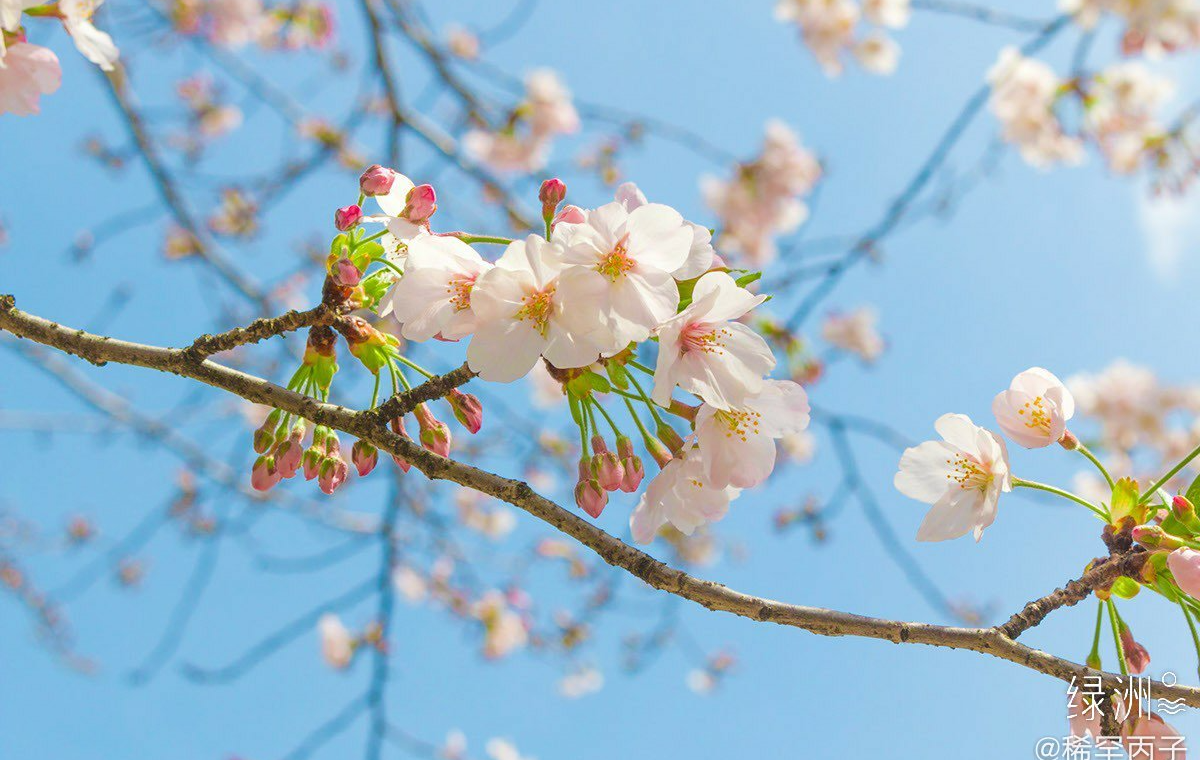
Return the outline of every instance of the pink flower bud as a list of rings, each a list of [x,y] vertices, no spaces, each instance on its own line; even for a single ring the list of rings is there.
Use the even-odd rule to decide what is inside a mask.
[[[442,421],[436,421],[436,424],[421,427],[420,434],[420,441],[423,447],[429,451],[443,457],[449,457],[451,443],[451,434],[449,428]]]
[[[633,443],[629,437],[622,435],[618,435],[616,442],[618,455],[622,460],[634,457]]]
[[[448,399],[456,419],[472,434],[478,433],[482,425],[483,415],[482,406],[478,398],[471,394],[464,393],[456,389],[449,394]]]
[[[288,438],[277,446],[274,453],[277,466],[283,478],[289,478],[294,477],[302,463],[304,451],[302,441],[306,429],[302,423],[294,427]]]
[[[362,273],[353,263],[349,258],[343,256],[334,262],[331,273],[331,278],[337,285],[345,287],[354,287],[358,285],[361,280]]]
[[[398,417],[393,419],[389,422],[389,426],[394,433],[408,440],[411,440],[405,428],[403,417]],[[406,460],[400,457],[393,455],[393,462],[404,472],[408,472],[412,465]]]
[[[351,459],[357,470],[359,476],[363,477],[369,474],[375,467],[378,461],[378,451],[372,444],[359,440],[353,444],[351,452]]]
[[[329,495],[333,494],[345,481],[348,475],[348,465],[339,457],[326,457],[321,463],[318,478],[318,485],[323,492]]]
[[[633,455],[621,459],[624,475],[619,489],[627,493],[632,493],[637,491],[644,476],[644,470],[642,462],[639,457]]]
[[[1076,436],[1068,430],[1064,430],[1058,442],[1063,448],[1069,451],[1077,450],[1080,444],[1078,437]]]
[[[553,219],[553,224],[565,223],[580,224],[586,220],[585,212],[579,207],[572,205],[568,205],[563,207]]]
[[[607,494],[596,480],[593,479],[579,482],[575,488],[574,493],[576,504],[594,519],[599,517],[607,504],[608,498]]]
[[[1180,548],[1168,554],[1167,563],[1170,571],[1180,589],[1195,598],[1200,596],[1200,552],[1189,548]]]
[[[258,457],[252,468],[251,479],[251,485],[256,490],[265,492],[275,486],[281,479],[281,475],[278,470],[273,456],[267,454]]]
[[[338,209],[335,213],[335,227],[340,231],[347,231],[358,225],[363,215],[360,206],[352,204]]]
[[[427,183],[413,187],[406,196],[406,204],[401,216],[418,225],[425,224],[437,209],[436,193],[433,187]]]
[[[1178,519],[1186,524],[1191,522],[1195,517],[1195,507],[1186,496],[1180,495],[1176,495],[1172,501],[1172,509]]]
[[[376,164],[367,168],[360,177],[360,190],[363,195],[368,196],[386,195],[391,189],[397,175],[392,169]]]
[[[324,442],[324,453],[329,457],[338,457],[340,454],[340,441],[336,433],[332,429],[326,428]]]
[[[605,451],[592,457],[591,468],[594,478],[605,491],[614,491],[620,488],[624,478],[624,469],[622,464],[613,452]]]
[[[567,190],[566,185],[559,178],[552,178],[544,181],[540,188],[538,197],[543,207],[543,214],[547,217],[552,217],[558,206],[565,199]]]
[[[1128,626],[1122,624],[1120,634],[1123,650],[1129,670],[1133,675],[1139,675],[1147,669],[1151,660],[1149,653],[1143,646],[1134,639],[1132,632]]]

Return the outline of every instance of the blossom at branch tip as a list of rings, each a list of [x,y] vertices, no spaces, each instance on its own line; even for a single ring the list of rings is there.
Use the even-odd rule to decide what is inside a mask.
[[[563,369],[588,366],[599,358],[602,349],[591,338],[570,328],[563,317],[565,304],[558,290],[559,276],[563,268],[561,246],[531,234],[527,239],[511,242],[494,267],[479,277],[472,292],[472,305],[478,325],[468,348],[467,357],[470,368],[486,380],[494,382],[510,382],[526,375],[542,355],[554,366]],[[585,292],[577,287],[576,295],[589,301],[599,300],[602,294]]]
[[[878,315],[876,311],[869,307],[861,307],[849,313],[834,313],[825,318],[821,328],[822,338],[836,348],[855,354],[863,361],[869,363],[875,361],[882,353],[886,345],[876,326]]]
[[[783,380],[767,380],[759,393],[747,396],[743,406],[729,410],[720,410],[706,404],[701,406],[696,417],[696,434],[700,449],[704,452],[705,482],[714,487],[733,486],[739,488],[749,488],[764,482],[773,470],[777,457],[775,439],[805,430],[809,422],[809,405],[805,389],[794,382]]]
[[[702,448],[692,448],[681,456],[673,458],[648,485],[631,516],[630,525],[634,541],[643,544],[651,543],[661,527],[669,523],[682,534],[689,536],[701,525],[720,520],[727,513],[730,502],[740,494],[740,489],[733,487],[715,487],[705,483],[706,469]]]
[[[997,61],[987,73],[987,81],[992,88],[988,107],[1001,123],[1003,140],[1017,146],[1023,158],[1031,165],[1042,168],[1058,163],[1077,164],[1083,157],[1082,143],[1078,138],[1066,134],[1055,110],[1056,103],[1065,91],[1064,82],[1044,63],[1024,56],[1014,46],[1002,49]]]
[[[1013,378],[1009,389],[998,394],[993,401],[992,410],[1002,431],[1013,441],[1026,448],[1039,448],[1047,446],[1060,440],[1066,431],[1066,424],[1076,412],[1074,398],[1067,388],[1054,374],[1040,367],[1034,367],[1020,373]]]
[[[476,315],[472,308],[472,295],[479,277],[492,268],[471,246],[456,238],[422,233],[408,242],[404,276],[394,286],[381,305],[380,316],[393,315],[402,325],[402,335],[408,340],[421,342],[436,337],[448,340],[458,340],[473,333],[477,325]]]
[[[747,396],[761,392],[764,382],[762,378],[774,368],[776,361],[765,340],[746,325],[735,321],[765,300],[765,296],[753,294],[738,286],[732,277],[724,272],[714,271],[703,275],[694,286],[692,303],[658,328],[659,348],[652,398],[663,407],[669,405],[675,385],[699,396],[708,404],[718,409],[729,410],[743,405]]]
[[[966,415],[950,413],[942,416],[935,422],[935,429],[944,440],[925,442],[904,452],[894,482],[895,487],[906,496],[932,505],[917,534],[918,541],[937,541],[956,538],[972,531],[977,542],[996,516],[999,494],[1013,489],[1005,444],[996,434],[974,424]]]
[[[40,111],[39,98],[57,91],[61,84],[62,72],[57,56],[50,49],[25,42],[18,42],[4,50],[0,49],[0,114],[9,113],[20,116],[36,114]]]

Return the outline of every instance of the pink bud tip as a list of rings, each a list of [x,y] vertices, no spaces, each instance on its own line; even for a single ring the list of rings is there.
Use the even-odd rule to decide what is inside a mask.
[[[334,262],[331,274],[333,280],[337,285],[345,287],[354,287],[358,285],[361,280],[362,274],[349,258],[343,257]]]
[[[560,210],[553,220],[554,225],[561,223],[582,224],[586,218],[583,210],[577,206],[571,205],[567,205]]]
[[[335,213],[335,227],[340,231],[346,232],[358,225],[363,216],[361,208],[357,205],[352,204],[338,209]]]
[[[608,495],[596,480],[587,480],[577,484],[574,493],[576,504],[593,518],[599,518],[608,502]]]
[[[456,389],[449,395],[448,399],[456,419],[472,434],[478,433],[482,426],[483,416],[482,405],[478,398],[470,394],[464,393]]]
[[[318,478],[318,485],[323,492],[329,495],[333,494],[345,481],[348,475],[348,466],[342,459],[333,457],[326,457],[321,463]]]
[[[1186,515],[1194,513],[1194,506],[1186,496],[1180,495],[1176,495],[1172,501],[1172,506],[1177,515]]]
[[[451,434],[448,427],[441,421],[434,420],[430,425],[422,424],[419,436],[422,446],[429,451],[443,457],[449,457],[451,445]]]
[[[567,189],[565,183],[561,180],[557,178],[552,178],[544,181],[540,187],[538,199],[544,207],[551,215],[558,205],[562,203],[566,196]]]
[[[632,455],[622,459],[621,463],[623,468],[624,475],[620,485],[620,490],[627,493],[632,493],[637,491],[644,476],[644,469],[641,460],[636,456]]]
[[[611,452],[605,451],[592,458],[592,471],[597,482],[607,491],[616,491],[621,487],[624,477],[624,468],[620,460]]]
[[[435,190],[429,183],[413,187],[406,196],[406,204],[401,216],[418,225],[426,223],[437,209],[436,194]]]
[[[369,167],[360,177],[360,190],[363,195],[369,196],[386,195],[391,189],[396,177],[396,172],[392,169],[376,164]]]
[[[352,461],[355,466],[360,477],[364,477],[370,473],[375,467],[378,461],[378,451],[374,446],[359,439],[353,444],[351,454]]]
[[[252,469],[251,478],[251,484],[254,489],[260,491],[267,491],[276,485],[281,479],[274,457],[270,455],[263,455],[257,459]]]

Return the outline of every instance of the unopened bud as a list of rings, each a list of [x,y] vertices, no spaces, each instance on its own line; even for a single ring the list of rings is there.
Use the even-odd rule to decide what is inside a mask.
[[[349,258],[343,256],[335,261],[331,269],[330,276],[337,285],[345,287],[354,287],[358,285],[361,280],[362,273]]]
[[[338,209],[335,213],[335,227],[340,231],[345,232],[357,226],[361,220],[363,215],[361,208],[357,205],[352,204]]]
[[[259,456],[252,468],[251,484],[254,489],[260,491],[268,491],[282,479],[276,465],[275,458],[269,454]]]
[[[435,189],[429,183],[413,187],[406,196],[406,204],[401,216],[418,225],[425,224],[435,212],[437,208]]]
[[[275,437],[273,431],[267,429],[265,426],[256,430],[253,437],[253,449],[258,454],[265,454],[275,443]]]
[[[378,450],[371,444],[362,440],[358,440],[352,445],[351,455],[351,459],[357,470],[359,476],[364,477],[370,473],[375,467],[378,461]]]
[[[315,443],[303,453],[302,460],[303,473],[306,480],[312,480],[318,476],[321,463],[324,456],[323,452],[319,451]]]
[[[624,435],[618,435],[616,442],[618,456],[623,460],[634,456],[633,442],[630,438]]]
[[[608,498],[607,493],[595,479],[580,481],[576,486],[574,492],[576,504],[594,519],[599,517],[607,504]]]
[[[606,450],[597,454],[592,458],[591,467],[593,477],[605,491],[615,491],[621,487],[624,477],[624,469],[622,464],[615,454]]]
[[[483,416],[482,406],[478,398],[471,394],[465,393],[455,389],[449,394],[448,399],[456,419],[472,434],[478,433],[482,426]]]
[[[1095,670],[1102,670],[1102,661],[1098,652],[1094,652],[1089,654],[1085,662],[1088,667]]]
[[[1139,525],[1132,529],[1132,539],[1142,545],[1152,549],[1175,549],[1185,546],[1179,538],[1168,533],[1159,525]]]
[[[1120,629],[1120,637],[1122,644],[1122,649],[1130,672],[1135,675],[1140,675],[1148,668],[1151,659],[1147,649],[1134,639],[1131,629],[1122,622]]]
[[[542,216],[548,222],[554,218],[557,209],[566,197],[567,186],[559,178],[552,178],[544,181],[540,188],[538,198],[542,205]]]
[[[1058,442],[1063,448],[1069,451],[1073,451],[1078,449],[1080,444],[1078,438],[1068,430],[1064,430],[1064,431]]]
[[[389,427],[394,433],[407,440],[411,440],[406,430],[403,417],[397,417],[389,421]],[[411,467],[411,463],[399,456],[393,455],[393,462],[404,472],[408,472]]]
[[[367,168],[360,177],[360,192],[366,196],[386,195],[391,189],[397,175],[392,169],[376,164]]]
[[[327,457],[321,461],[318,477],[318,485],[323,492],[329,495],[333,494],[345,481],[348,475],[348,465],[339,457]]]
[[[304,451],[302,441],[305,431],[302,423],[293,428],[288,438],[280,443],[276,448],[274,452],[277,466],[283,478],[293,478],[301,465]]]
[[[632,493],[637,491],[644,476],[644,470],[642,462],[635,454],[621,459],[621,463],[623,468],[623,477],[620,486],[620,490],[627,493]]]
[[[1195,507],[1186,496],[1180,495],[1176,495],[1172,501],[1172,509],[1177,518],[1182,522],[1189,525],[1196,517]]]
[[[449,457],[451,442],[451,435],[448,427],[434,416],[426,404],[419,404],[414,412],[417,417],[420,431],[419,438],[423,447],[440,456]]]

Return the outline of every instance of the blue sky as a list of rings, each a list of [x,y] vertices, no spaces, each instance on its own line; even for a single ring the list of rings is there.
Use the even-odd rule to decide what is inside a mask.
[[[434,741],[459,727],[478,756],[487,737],[506,736],[537,758],[792,756],[1026,756],[1042,736],[1061,736],[1065,726],[1061,683],[977,654],[815,636],[707,612],[621,580],[622,606],[588,654],[608,676],[602,692],[571,702],[557,695],[563,663],[532,655],[485,663],[465,628],[436,609],[402,607],[396,618],[390,715],[405,730]],[[1038,173],[1010,155],[943,220],[924,221],[887,240],[881,261],[847,277],[827,308],[876,304],[890,350],[872,369],[843,362],[811,393],[815,404],[884,419],[913,439],[929,436],[937,415],[956,410],[988,424],[990,399],[1018,370],[1041,364],[1062,376],[1102,368],[1119,356],[1149,366],[1171,381],[1194,381],[1200,338],[1191,328],[1200,206],[1194,194],[1169,208],[1149,203],[1139,182],[1109,177],[1094,156],[1081,168]],[[540,5],[521,33],[490,51],[489,60],[510,73],[554,66],[579,98],[684,124],[740,156],[755,153],[767,118],[782,118],[827,161],[826,184],[807,235],[856,233],[875,220],[927,153],[1004,44],[1020,44],[1022,34],[921,12],[897,37],[905,51],[896,76],[823,78],[791,30],[772,21],[770,3],[619,2]],[[67,608],[82,650],[103,664],[92,678],[71,673],[38,648],[21,608],[0,600],[0,756],[65,760],[126,757],[277,758],[363,691],[367,663],[333,674],[319,662],[315,633],[302,636],[232,685],[198,685],[180,676],[181,663],[226,663],[280,625],[368,578],[379,561],[375,546],[318,574],[259,573],[245,541],[222,541],[213,577],[176,652],[147,685],[132,685],[127,677],[154,648],[204,547],[167,529],[143,553],[151,571],[141,592],[121,591],[105,575]],[[177,345],[219,325],[220,307],[236,304],[209,275],[158,255],[161,220],[127,232],[78,264],[65,253],[77,231],[152,199],[142,167],[107,174],[84,160],[77,147],[86,134],[123,135],[96,77],[57,33],[33,38],[55,48],[64,62],[64,84],[35,119],[0,118],[0,210],[11,239],[0,251],[0,283],[28,310],[74,325],[94,325],[115,286],[130,285],[132,300],[104,322],[107,331],[130,339]],[[822,546],[798,530],[780,537],[770,531],[770,513],[802,492],[828,496],[837,479],[827,439],[816,461],[743,496],[716,532],[749,548],[747,556],[699,572],[748,593],[874,615],[943,622],[889,561],[858,506],[847,503]],[[1080,510],[1029,498],[1007,498],[983,540],[918,546],[912,539],[924,509],[890,489],[897,453],[866,439],[855,439],[861,468],[901,541],[947,593],[1009,612],[1071,578],[1100,550],[1094,521]],[[110,543],[170,499],[179,462],[171,454],[123,433],[42,436],[7,430],[0,502],[52,534],[71,513],[87,511]],[[352,200],[353,176],[328,170],[291,195],[264,220],[264,234],[237,255],[264,282],[299,265],[292,242],[327,232],[332,208]],[[737,671],[708,697],[687,690],[685,676],[697,663],[691,646],[672,647],[638,675],[617,668],[622,634],[653,627],[662,614],[678,614],[688,638],[710,653],[728,645],[738,656]],[[696,179],[727,169],[653,138],[622,163],[649,196],[707,223]],[[1122,611],[1154,658],[1151,670],[1194,682],[1196,661],[1177,610],[1158,599],[1139,598]],[[7,350],[0,352],[0,409],[91,414],[70,394]],[[191,398],[191,385],[136,369],[78,367],[80,373],[161,417]],[[359,83],[302,57],[250,59],[284,88],[316,82],[307,103],[337,114]],[[245,135],[216,148],[205,169],[218,177],[270,163],[288,138],[268,114],[250,112]],[[1090,602],[1058,614],[1027,636],[1030,643],[1078,661],[1087,653],[1094,607]],[[297,557],[338,542],[303,522],[273,514],[256,523],[253,549]],[[207,64],[187,51],[164,59],[140,52],[131,62],[145,104],[161,103],[177,76]],[[187,432],[244,469],[249,439],[232,419],[188,420]],[[1014,453],[1014,470],[1023,477],[1066,482],[1082,463],[1056,449]],[[89,559],[47,549],[30,558],[28,567],[47,588],[56,588]],[[439,183],[440,214],[472,218],[479,198],[456,176]],[[435,21],[463,20],[486,28],[506,10],[459,1],[438,4]],[[973,167],[996,133],[985,115],[954,155],[957,169]],[[340,43],[359,59],[365,53],[357,5],[339,2]],[[365,723],[361,719],[317,757],[351,757],[362,751]],[[338,495],[343,508],[375,513],[384,484],[379,482]],[[404,91],[416,100],[425,80],[418,60],[401,52]],[[522,513],[509,546],[520,547],[549,533]],[[593,206],[608,196],[594,181],[571,184],[572,201]],[[623,535],[630,502],[614,500],[600,524]],[[1073,29],[1044,56],[1063,68],[1078,34]],[[430,160],[410,139],[407,169],[415,174]],[[113,34],[128,52],[146,39],[117,25]],[[530,580],[567,605],[558,577]],[[343,614],[349,624],[366,623],[372,608],[361,605]],[[358,141],[376,161],[380,134],[367,131]],[[1010,9],[1039,17],[1050,9],[1027,1]],[[1113,40],[1101,35],[1095,60],[1108,60]],[[1190,715],[1172,722],[1194,736],[1200,723]],[[450,347],[433,362],[451,367],[457,356]],[[287,482],[305,500],[316,492]],[[1195,57],[1174,64],[1186,75]]]

